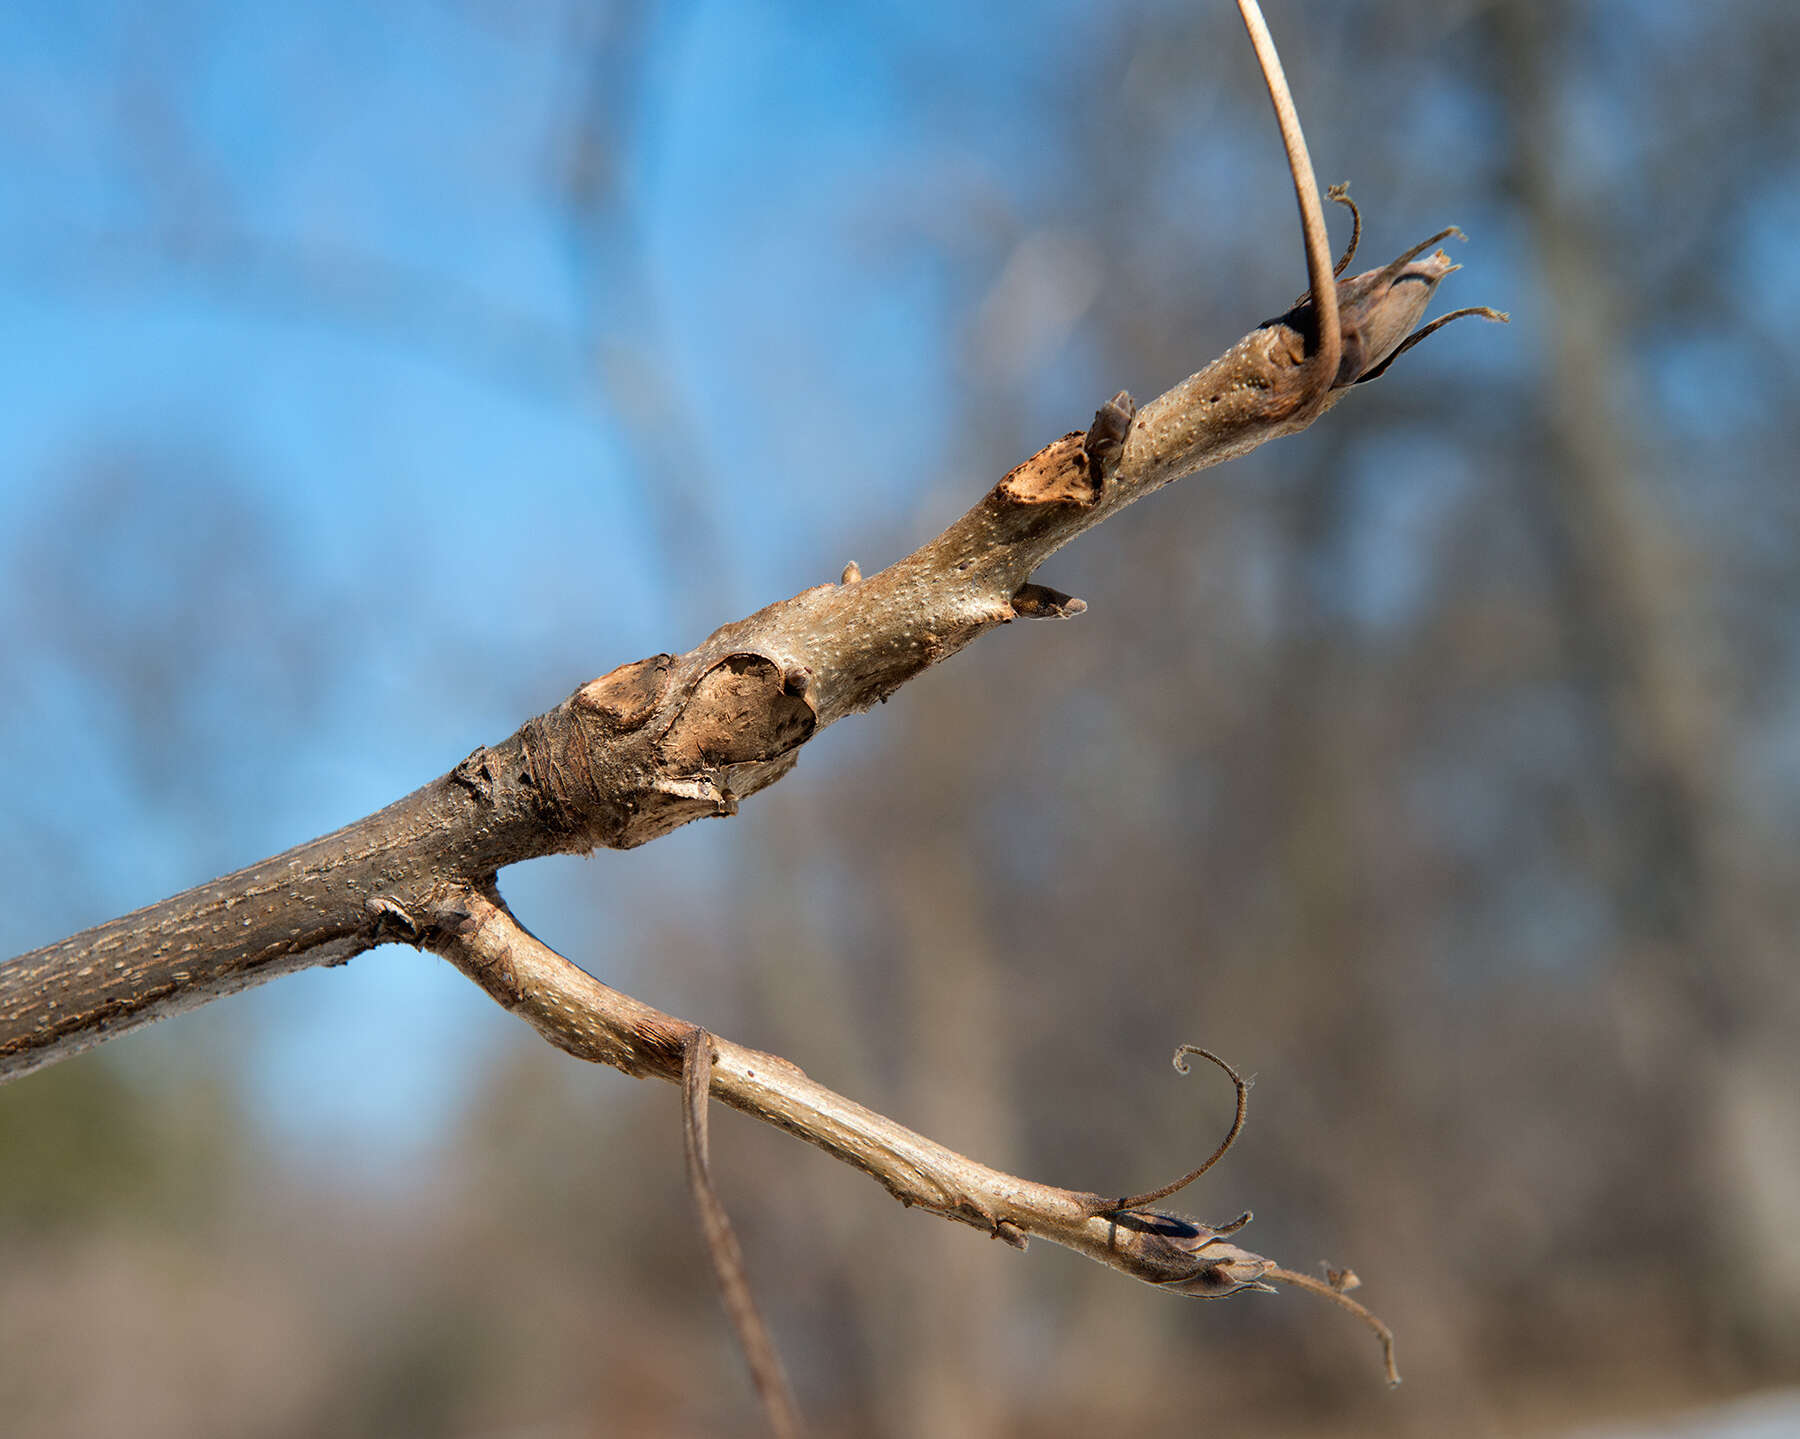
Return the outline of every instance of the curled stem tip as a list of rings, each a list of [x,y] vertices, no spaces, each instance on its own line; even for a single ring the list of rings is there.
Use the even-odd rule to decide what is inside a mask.
[[[1359,246],[1362,226],[1359,208],[1349,194],[1349,182],[1343,182],[1331,185],[1327,192],[1327,198],[1348,208],[1352,218],[1352,233],[1345,250],[1334,266],[1333,276],[1341,276],[1351,263]]]
[[[1510,324],[1510,314],[1483,305],[1461,308],[1439,317],[1416,330],[1403,341],[1379,364],[1357,378],[1356,384],[1373,380],[1383,375],[1399,356],[1454,320],[1467,317],[1477,317],[1504,324]]]
[[[1263,1274],[1265,1279],[1287,1284],[1324,1297],[1356,1316],[1375,1334],[1382,1348],[1386,1381],[1391,1388],[1402,1382],[1395,1363],[1393,1334],[1386,1324],[1366,1307],[1345,1292],[1351,1284],[1332,1284],[1304,1273],[1273,1266]]]
[[[1151,1191],[1107,1201],[1095,1212],[1105,1215],[1143,1207],[1168,1197],[1189,1185],[1216,1164],[1231,1147],[1243,1129],[1247,1115],[1247,1096],[1251,1085],[1226,1061],[1210,1051],[1195,1045],[1182,1044],[1175,1052],[1171,1062],[1178,1073],[1190,1073],[1188,1055],[1197,1055],[1217,1065],[1233,1082],[1236,1093],[1236,1110],[1230,1129],[1212,1154],[1201,1164],[1173,1182]],[[1220,1233],[1231,1232],[1250,1220],[1247,1215]]]

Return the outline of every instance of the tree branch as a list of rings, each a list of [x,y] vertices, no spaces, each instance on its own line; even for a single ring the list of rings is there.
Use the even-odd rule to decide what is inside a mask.
[[[1142,1207],[1121,1208],[1109,1197],[1036,1183],[984,1166],[828,1089],[788,1060],[712,1036],[711,1094],[722,1102],[797,1136],[874,1178],[903,1204],[972,1226],[1021,1249],[1033,1235],[1081,1253],[1126,1275],[1174,1292],[1213,1298],[1262,1287],[1275,1263],[1226,1241],[1250,1216],[1216,1227]],[[684,1083],[691,1046],[705,1042],[706,1031],[602,984],[523,929],[492,887],[452,890],[412,919],[422,945],[440,954],[555,1046],[580,1059],[611,1065],[629,1074]]]
[[[1036,1184],[983,1166],[815,1083],[791,1062],[732,1044],[607,987],[537,941],[505,910],[494,881],[501,866],[553,852],[636,847],[696,818],[722,815],[793,768],[799,747],[826,725],[884,700],[913,676],[1011,619],[1069,617],[1085,606],[1030,580],[1039,565],[1077,536],[1160,486],[1302,428],[1436,327],[1414,330],[1438,284],[1454,267],[1442,252],[1418,258],[1450,230],[1351,280],[1335,279],[1310,160],[1281,68],[1255,0],[1238,0],[1275,106],[1303,219],[1310,287],[1307,297],[1140,411],[1123,392],[1101,407],[1087,431],[1068,433],[1013,470],[946,532],[867,580],[856,570],[718,629],[693,651],[626,663],[393,806],[270,860],[0,965],[0,1079],[21,1075],[131,1027],[305,966],[337,963],[388,939],[434,949],[569,1054],[684,1084],[690,1174],[722,1288],[775,1429],[797,1433],[798,1420],[708,1172],[705,1095],[710,1094],[867,1172],[905,1204],[972,1225],[1019,1248],[1037,1235],[1160,1288],[1209,1297],[1268,1287],[1271,1279],[1315,1289],[1361,1316],[1379,1336],[1394,1380],[1389,1332],[1345,1292],[1352,1280],[1313,1281],[1227,1241],[1250,1217],[1213,1227],[1145,1207],[1188,1183],[1220,1158],[1243,1123],[1246,1083],[1212,1055],[1238,1087],[1238,1116],[1220,1149],[1177,1183],[1123,1200]]]
[[[686,655],[661,654],[614,669],[497,745],[480,747],[448,774],[370,817],[253,866],[0,965],[0,1079],[16,1077],[134,1027],[301,968],[343,962],[381,942],[414,938],[398,920],[457,885],[479,885],[506,865],[551,853],[638,846],[698,817],[722,816],[793,768],[799,746],[828,724],[884,700],[907,680],[1013,618],[1078,614],[1082,604],[1029,581],[1036,568],[1069,541],[1160,486],[1304,427],[1320,411],[1308,350],[1314,305],[1308,298],[1139,411],[1124,393],[1101,407],[1088,431],[1065,435],[1016,468],[944,533],[880,573],[815,587],[719,629]],[[1450,264],[1442,252],[1336,283],[1347,364],[1354,350],[1360,367],[1326,391],[1323,409],[1403,343]]]

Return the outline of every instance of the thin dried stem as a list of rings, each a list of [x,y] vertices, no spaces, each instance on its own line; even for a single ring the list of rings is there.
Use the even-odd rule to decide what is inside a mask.
[[[1317,347],[1311,360],[1319,377],[1317,399],[1322,402],[1335,380],[1342,352],[1338,298],[1328,232],[1313,167],[1297,112],[1278,53],[1257,0],[1238,0],[1238,4],[1276,113],[1301,216],[1311,295],[1318,324]]]
[[[1473,306],[1458,309],[1437,318],[1412,333],[1394,349],[1392,353],[1378,365],[1359,377],[1357,383],[1373,380],[1384,374],[1397,358],[1452,321],[1466,317],[1477,317],[1504,324],[1510,324],[1510,314],[1485,306]]]
[[[1353,1285],[1328,1283],[1301,1272],[1271,1266],[1263,1278],[1296,1287],[1327,1299],[1356,1316],[1375,1334],[1382,1348],[1386,1380],[1391,1388],[1402,1382],[1395,1363],[1393,1334],[1387,1325],[1361,1303],[1349,1297],[1345,1290]]]
[[[684,1137],[688,1177],[724,1306],[747,1362],[771,1432],[779,1439],[800,1439],[804,1429],[775,1342],[755,1302],[739,1242],[713,1182],[710,1167],[708,1112],[713,1069],[713,1036],[696,1026],[687,1035],[683,1050]]]

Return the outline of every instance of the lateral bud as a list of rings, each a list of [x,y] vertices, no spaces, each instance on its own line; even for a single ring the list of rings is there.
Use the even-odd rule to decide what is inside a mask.
[[[1084,613],[1087,608],[1085,601],[1049,587],[1027,582],[1014,592],[1010,601],[1013,614],[1021,618],[1036,619],[1055,619],[1071,617]]]
[[[1088,459],[1090,476],[1096,487],[1101,486],[1116,471],[1137,407],[1129,393],[1122,390],[1098,409],[1082,444]]]
[[[1217,1228],[1158,1210],[1127,1210],[1111,1216],[1114,1250],[1127,1260],[1137,1278],[1163,1289],[1193,1297],[1222,1298],[1244,1291],[1275,1292],[1263,1277],[1276,1268],[1274,1262],[1227,1241],[1226,1236],[1237,1230],[1238,1224]]]

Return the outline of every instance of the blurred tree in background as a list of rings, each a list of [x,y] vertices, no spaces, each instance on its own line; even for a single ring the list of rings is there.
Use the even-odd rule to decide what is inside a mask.
[[[1176,1305],[1061,1253],[1017,1253],[903,1213],[857,1174],[736,1119],[715,1125],[716,1165],[804,1404],[822,1432],[860,1435],[1174,1433],[1520,1434],[1800,1378],[1800,984],[1793,961],[1800,855],[1800,509],[1794,471],[1800,15],[1786,2],[1271,3],[1322,180],[1353,179],[1372,265],[1452,221],[1474,237],[1445,298],[1511,309],[1511,331],[1455,326],[1308,432],[1140,505],[1056,560],[1045,578],[1091,602],[1078,625],[1013,627],[809,748],[798,773],[725,826],[693,826],[642,852],[536,864],[502,880],[525,922],[611,983],[761,1048],[971,1154],[1053,1182],[1116,1191],[1158,1182],[1212,1145],[1225,1097],[1164,1067],[1177,1041],[1203,1042],[1260,1078],[1245,1139],[1189,1202],[1216,1220],[1255,1207],[1261,1253],[1354,1264],[1400,1339],[1406,1388],[1382,1393],[1365,1334],[1298,1298]],[[4,307],[0,733],[14,759],[0,842],[15,893],[0,932],[10,954],[275,851],[395,798],[595,674],[920,540],[1119,386],[1155,395],[1298,293],[1305,273],[1273,122],[1230,5],[862,8],[429,4],[289,10],[195,2],[148,19],[130,7],[23,5],[0,20],[0,304]],[[391,950],[218,1004],[0,1090],[0,1404],[10,1434],[753,1433],[755,1419],[691,1222],[674,1096],[556,1056],[429,957]],[[397,1054],[371,1010],[416,1027],[416,1053]]]

